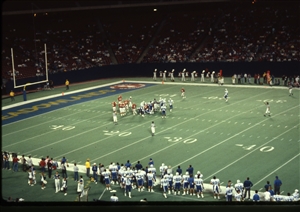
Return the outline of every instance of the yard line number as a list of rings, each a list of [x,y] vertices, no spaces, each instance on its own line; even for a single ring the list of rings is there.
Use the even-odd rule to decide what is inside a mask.
[[[265,146],[259,149],[261,150],[259,151],[264,152],[269,152],[275,149],[273,148],[275,147],[269,146]],[[257,146],[255,145],[244,146],[241,144],[236,144],[236,146],[240,146],[244,149],[247,150],[251,150]]]
[[[132,134],[131,132],[127,132],[113,131],[104,130],[103,133],[104,131],[104,135],[110,135],[108,136],[117,135],[119,136],[122,137],[128,136]]]
[[[182,142],[186,144],[190,144],[195,142],[198,140],[193,138],[184,139],[181,137],[165,137],[164,138],[168,140],[166,141],[173,142]]]
[[[75,128],[75,126],[71,126],[59,125],[51,125],[50,128],[54,130],[62,130],[66,131],[71,130]]]

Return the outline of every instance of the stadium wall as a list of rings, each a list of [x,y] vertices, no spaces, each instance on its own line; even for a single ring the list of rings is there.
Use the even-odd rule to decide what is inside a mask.
[[[283,75],[291,76],[295,75],[299,75],[300,66],[300,62],[296,61],[291,62],[217,62],[195,63],[151,63],[129,64],[111,65],[99,67],[94,67],[89,69],[61,72],[53,74],[49,74],[48,78],[54,82],[54,86],[63,85],[67,79],[72,83],[94,80],[98,79],[120,77],[152,77],[154,69],[161,71],[167,70],[168,72],[175,68],[175,78],[177,74],[185,68],[189,72],[196,70],[200,74],[202,70],[206,69],[209,71],[219,72],[221,69],[224,77],[230,77],[234,74],[244,73],[251,74],[252,77],[258,73],[262,75],[265,71],[269,70],[275,77],[279,78]],[[17,81],[17,85],[22,85],[31,82],[35,82],[39,80],[45,80],[41,78],[33,77],[31,78],[21,79]],[[6,93],[13,89],[13,85],[13,81],[8,81],[6,85]],[[28,90],[34,90],[41,85],[36,84],[25,88]],[[18,89],[14,89],[16,91],[21,91],[22,87]]]

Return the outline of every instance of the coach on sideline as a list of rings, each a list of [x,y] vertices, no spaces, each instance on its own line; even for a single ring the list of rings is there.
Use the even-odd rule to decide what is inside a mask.
[[[276,195],[279,191],[280,194],[280,188],[282,184],[282,181],[277,177],[279,176],[274,177],[276,178],[274,182],[274,191]]]

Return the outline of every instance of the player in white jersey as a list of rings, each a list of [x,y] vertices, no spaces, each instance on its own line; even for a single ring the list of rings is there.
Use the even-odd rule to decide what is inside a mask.
[[[201,74],[201,82],[202,82],[206,81],[204,79],[205,70],[203,70]]]
[[[294,198],[294,201],[299,201],[299,193],[298,189],[295,189],[294,193],[292,194]]]
[[[128,193],[128,197],[131,198],[131,191],[132,187],[131,183],[131,179],[129,175],[128,174],[124,180],[125,180],[125,189],[124,196],[127,196],[127,192]]]
[[[203,178],[203,173],[202,175],[200,171],[197,171],[197,173],[194,178],[199,178],[197,177]]]
[[[182,77],[181,81],[185,81],[185,73],[186,69],[183,69],[182,74],[181,73]]]
[[[118,180],[117,182],[118,176],[118,167],[115,163],[111,163],[113,164],[109,167],[110,173],[111,171],[111,176],[112,180],[111,183],[114,184],[118,184]]]
[[[171,74],[170,72],[171,80],[173,83],[175,81],[174,76],[174,70],[173,68]]]
[[[143,184],[144,184],[143,173],[142,175],[141,170],[138,170],[138,171],[135,175],[137,187],[139,192],[143,191],[142,190]]]
[[[204,198],[203,191],[204,186],[203,185],[203,181],[200,175],[195,175],[194,182],[194,183],[196,187],[196,189],[197,197],[200,198],[200,194],[202,198]]]
[[[168,100],[170,112],[172,112],[173,108],[173,104],[174,102],[171,98]]]
[[[155,126],[154,121],[152,121],[151,126],[151,131],[153,137],[155,133]]]
[[[288,88],[289,90],[289,96],[293,96],[292,88],[293,90],[293,87],[291,83]]]
[[[244,187],[243,183],[240,182],[240,180],[237,180],[237,182],[234,186],[236,192],[239,191],[242,196],[243,194]]]
[[[162,118],[166,118],[166,108],[165,104],[161,106],[161,110]]]
[[[215,71],[213,71],[211,75],[211,82],[214,82],[214,77]]]
[[[276,194],[272,197],[273,199],[273,201],[279,202],[283,201],[283,197],[284,196],[280,195],[280,192],[276,192],[278,193]]]
[[[180,176],[178,172],[177,171],[174,177],[173,175],[174,190],[174,195],[176,195],[176,191],[179,196],[180,194],[180,190],[182,179],[182,177]]]
[[[155,69],[153,73],[153,80],[156,81],[157,77],[157,69]]]
[[[164,175],[166,170],[167,170],[168,167],[163,163],[162,164],[159,169],[160,171],[160,176],[162,179]]]
[[[264,103],[266,106],[266,111],[264,115],[265,116],[268,114],[270,117],[270,106],[269,102],[264,102]]]
[[[152,163],[148,169],[149,172],[150,170],[152,174],[153,172],[153,177],[156,181],[156,169],[153,165]]]
[[[185,175],[182,176],[183,190],[183,195],[184,195],[188,194],[189,180],[188,182],[189,177],[189,173],[187,172],[186,171]]]
[[[226,201],[231,202],[232,202],[232,198],[234,189],[233,186],[232,188],[230,183],[226,188],[225,195],[226,197]]]
[[[103,173],[102,174],[104,177],[105,184],[106,186],[106,190],[111,190],[110,185],[110,175],[111,175],[110,171],[105,169]]]
[[[173,180],[173,174],[172,173],[168,173],[165,175],[163,175],[167,177],[165,178],[167,178],[169,183],[168,188],[168,194],[171,194],[171,192],[174,193]]]
[[[167,177],[167,175],[165,175],[161,180],[161,186],[163,189],[163,194],[166,199],[167,197],[166,192],[168,191],[169,181]]]
[[[163,73],[163,79],[162,79],[165,83],[166,79],[166,75],[167,71],[165,70]]]
[[[292,196],[290,193],[287,193],[287,196],[283,197],[283,200],[281,201],[288,202],[293,202],[294,200],[293,194]]]
[[[113,202],[118,202],[118,198],[115,193],[110,197],[110,201]]]
[[[243,196],[241,192],[239,191],[241,190],[236,190],[235,196],[235,200],[238,202],[241,202],[243,198],[242,199]]]
[[[195,81],[194,74],[195,76],[196,71],[192,71],[194,72],[191,72],[191,81]]]
[[[117,112],[115,112],[117,111],[113,112],[113,120],[114,124],[117,124]]]
[[[147,173],[148,187],[148,191],[150,192],[154,192],[153,187],[155,180],[153,177],[153,173],[151,171]]]
[[[212,186],[213,184],[213,188],[212,188],[214,195],[215,200],[216,198],[220,199],[220,180],[214,176],[211,180],[210,183]]]
[[[228,101],[228,91],[229,90],[225,89],[224,98],[227,103]]]

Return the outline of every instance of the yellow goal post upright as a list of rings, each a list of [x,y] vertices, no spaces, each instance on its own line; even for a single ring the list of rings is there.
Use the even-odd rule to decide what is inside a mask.
[[[33,82],[27,82],[26,84],[18,85],[17,84],[15,75],[14,60],[13,48],[11,48],[11,55],[13,75],[14,88],[22,88],[22,86],[25,90],[26,86],[37,84],[46,83],[48,82],[48,70],[47,53],[47,49],[46,44],[44,44],[45,60],[45,71],[46,79],[44,80]]]

